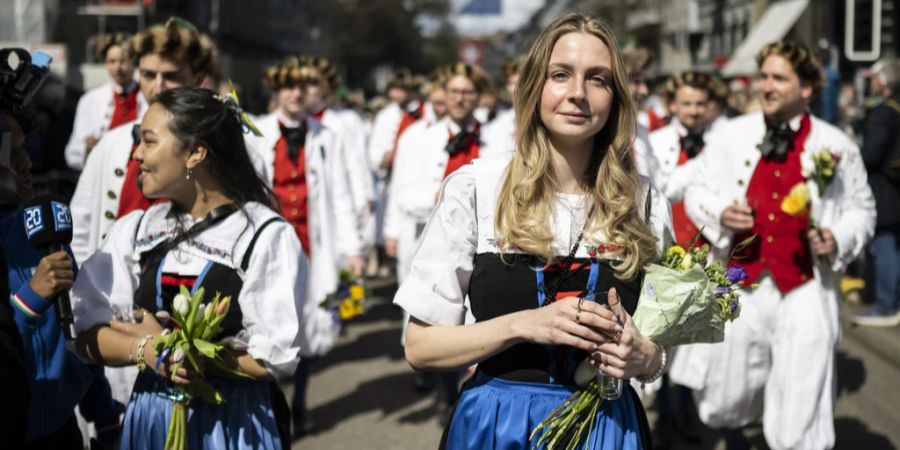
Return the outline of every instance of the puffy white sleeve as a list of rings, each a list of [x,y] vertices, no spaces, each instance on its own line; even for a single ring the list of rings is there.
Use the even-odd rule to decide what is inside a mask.
[[[476,179],[473,165],[468,165],[458,170],[444,181],[438,204],[428,220],[412,262],[410,271],[396,293],[394,303],[406,310],[412,316],[431,325],[448,326],[464,324],[466,309],[464,304],[473,268],[474,257],[477,247],[476,197],[475,193]]]
[[[308,265],[295,232],[287,222],[277,221],[263,229],[253,249],[238,300],[243,317],[243,325],[248,341],[248,353],[256,359],[261,360],[272,375],[278,378],[292,375],[299,361],[299,350],[312,344],[315,327],[309,321],[315,317],[311,312],[313,308],[318,309],[317,305],[309,305],[306,296],[306,287],[308,275]]]
[[[99,248],[82,264],[71,291],[71,297],[75,326],[78,333],[87,330],[99,324],[107,324],[112,320],[114,310],[132,311],[134,293],[138,284],[138,276],[137,269],[140,263],[136,259],[134,240],[137,228],[144,211],[134,211],[115,222],[109,232],[108,237]]]

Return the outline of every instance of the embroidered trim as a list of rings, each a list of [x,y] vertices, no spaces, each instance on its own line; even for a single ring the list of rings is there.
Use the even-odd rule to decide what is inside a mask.
[[[620,246],[613,244],[601,244],[597,245],[584,245],[585,250],[592,258],[602,254],[611,253],[617,253],[623,250],[624,248]]]

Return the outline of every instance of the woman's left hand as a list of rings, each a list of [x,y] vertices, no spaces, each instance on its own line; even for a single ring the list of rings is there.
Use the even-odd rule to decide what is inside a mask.
[[[646,376],[655,372],[659,359],[659,348],[652,342],[642,336],[629,315],[624,309],[613,307],[619,304],[619,299],[614,288],[608,291],[608,304],[613,306],[612,311],[620,310],[619,318],[623,329],[618,338],[612,336],[609,342],[600,345],[597,351],[593,352],[590,356],[593,365],[609,375],[621,379],[631,378],[637,376]]]
[[[134,312],[135,322],[133,323],[120,321],[114,318],[110,323],[110,328],[117,331],[134,336],[141,336],[152,335],[157,336],[161,334],[163,329],[156,317],[145,309],[141,309]]]

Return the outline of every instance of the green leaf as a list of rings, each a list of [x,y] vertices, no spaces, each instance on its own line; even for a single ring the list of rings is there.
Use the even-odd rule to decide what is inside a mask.
[[[215,359],[218,352],[222,347],[222,346],[200,339],[193,339],[193,344],[196,349],[203,355],[210,359]]]

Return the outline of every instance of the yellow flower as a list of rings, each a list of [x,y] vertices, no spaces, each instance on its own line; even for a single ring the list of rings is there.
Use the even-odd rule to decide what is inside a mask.
[[[832,157],[831,153],[827,150],[823,150],[819,153],[820,159],[824,162],[829,163],[832,161]]]
[[[684,256],[680,265],[681,270],[686,270],[690,269],[694,266],[694,262],[692,257],[691,254],[687,253]]]
[[[666,255],[666,259],[668,259],[674,256],[683,257],[684,257],[686,253],[684,249],[679,245],[673,245],[667,250]]]
[[[781,210],[789,215],[794,216],[798,216],[802,214],[806,209],[806,205],[799,197],[793,196],[788,196],[783,199],[781,206]]]
[[[789,196],[796,196],[801,199],[804,204],[808,203],[810,199],[810,191],[808,187],[805,182],[799,182],[790,189]]]

